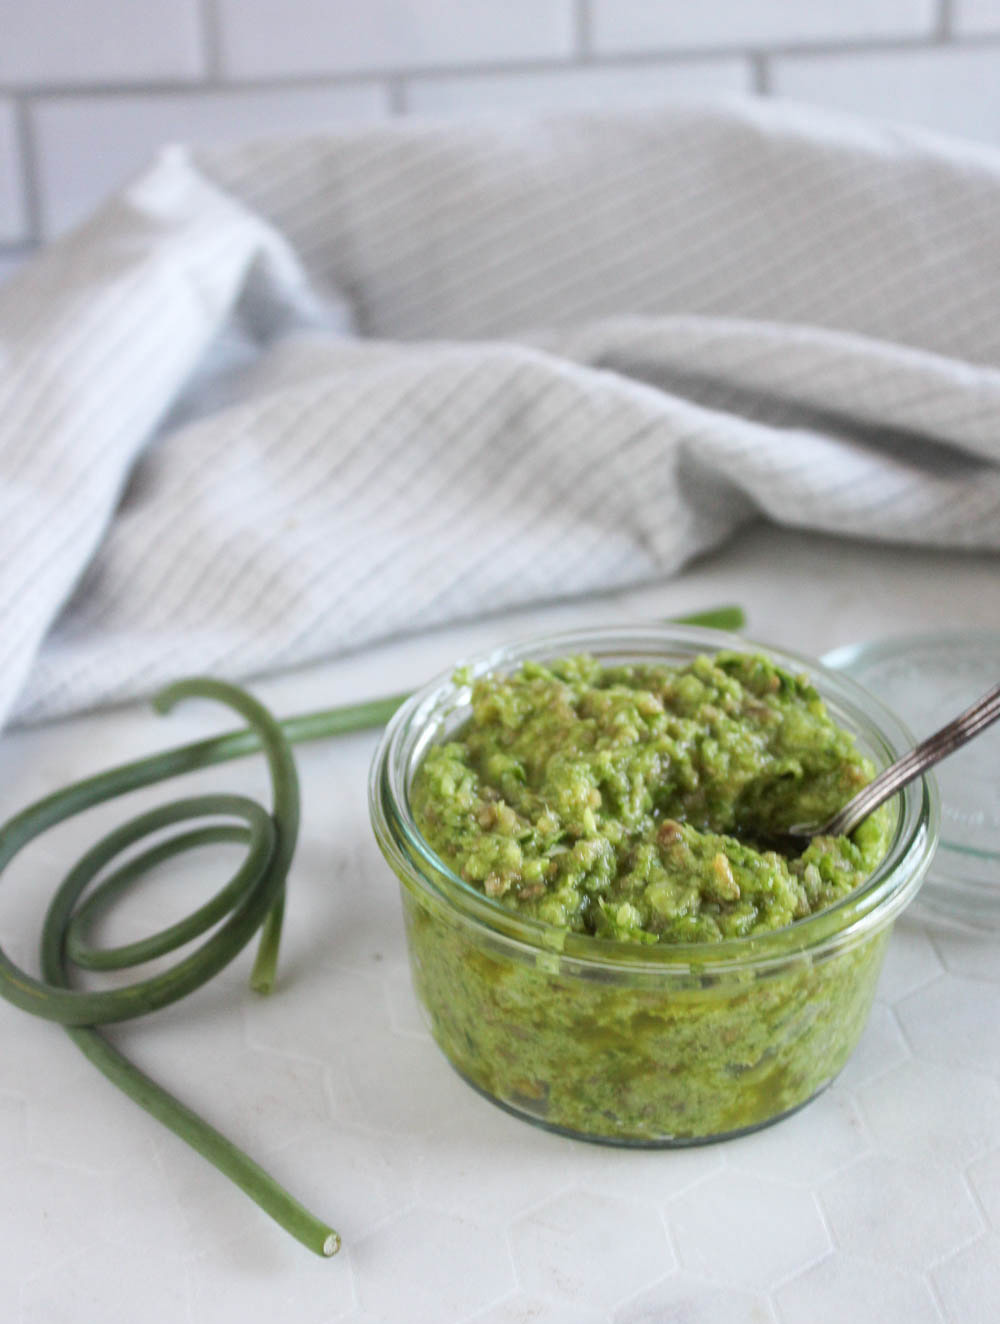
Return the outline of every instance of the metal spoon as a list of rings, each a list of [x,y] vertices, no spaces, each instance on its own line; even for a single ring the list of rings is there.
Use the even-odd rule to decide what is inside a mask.
[[[799,825],[786,829],[782,835],[801,848],[814,837],[847,835],[880,805],[926,770],[952,753],[1000,718],[1000,685],[996,685],[961,714],[915,747],[907,754],[885,769],[840,810],[821,825]]]

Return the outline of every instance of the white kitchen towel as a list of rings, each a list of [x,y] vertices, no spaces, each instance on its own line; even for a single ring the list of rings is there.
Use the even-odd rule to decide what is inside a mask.
[[[243,677],[474,613],[663,577],[755,516],[850,536],[957,547],[1000,549],[1000,153],[771,103],[730,102],[619,116],[579,116],[492,125],[390,125],[215,151],[166,150],[150,170],[71,236],[55,244],[0,290],[0,718],[27,722],[142,693],[187,672]]]

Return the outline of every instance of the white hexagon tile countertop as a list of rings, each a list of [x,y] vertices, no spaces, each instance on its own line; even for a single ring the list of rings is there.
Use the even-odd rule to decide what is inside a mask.
[[[248,991],[249,952],[184,1003],[110,1032],[130,1056],[247,1150],[343,1234],[343,1251],[329,1262],[310,1256],[190,1150],[105,1082],[58,1029],[0,1003],[0,1287],[7,1324],[111,1324],[287,1320],[302,1324],[782,1324],[993,1322],[1000,1297],[1000,934],[941,927],[916,911],[896,924],[867,1032],[840,1079],[806,1109],[776,1126],[736,1141],[678,1151],[619,1151],[546,1134],[490,1105],[453,1074],[427,1033],[410,988],[397,889],[368,831],[364,783],[376,737],[365,734],[297,751],[304,796],[303,833],[292,874],[278,989],[267,999]],[[413,638],[254,687],[281,714],[407,688],[474,648],[559,625],[644,620],[733,600],[746,606],[751,637],[815,654],[856,639],[1000,621],[1000,576],[996,559],[876,548],[756,528],[670,582],[603,599],[504,616]],[[3,816],[73,777],[210,730],[216,714],[194,704],[163,722],[134,706],[0,737]],[[40,919],[61,871],[123,811],[112,805],[58,829],[13,864],[0,892],[1,942],[15,959],[33,964]],[[126,941],[201,901],[229,859],[222,846],[149,883],[107,921],[107,940]],[[183,788],[265,789],[258,760],[192,776]]]

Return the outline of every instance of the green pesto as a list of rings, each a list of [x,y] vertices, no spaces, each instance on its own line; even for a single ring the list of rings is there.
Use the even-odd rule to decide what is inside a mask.
[[[832,723],[812,685],[762,657],[726,652],[682,666],[604,667],[588,656],[526,665],[514,676],[480,678],[473,687],[471,717],[449,742],[430,748],[414,779],[410,802],[422,835],[453,870],[502,906],[565,930],[631,943],[636,959],[606,969],[530,948],[502,941],[440,897],[401,881],[414,984],[443,1052],[464,1077],[493,1100],[543,1125],[584,1137],[624,1144],[674,1145],[731,1135],[779,1118],[814,1096],[844,1065],[867,1019],[888,935],[885,927],[815,958],[790,946],[787,960],[700,973],[696,962],[663,971],[643,966],[641,943],[709,942],[782,929],[844,897],[870,873],[887,849],[887,816],[879,812],[848,839],[819,839],[797,860],[752,845],[798,822],[821,821],[873,775],[850,736]]]
[[[724,652],[680,666],[605,666],[587,656],[524,664],[513,676],[483,676],[473,685],[471,717],[453,740],[430,748],[417,773],[410,798],[416,823],[431,847],[461,878],[517,912],[574,932],[637,942],[718,941],[784,927],[842,899],[869,875],[886,850],[886,815],[876,813],[849,838],[817,838],[801,856],[791,858],[758,846],[796,823],[824,821],[874,775],[849,734],[833,724],[809,679],[786,672],[763,655]]]
[[[682,1145],[739,1134],[780,1118],[810,1100],[841,1070],[859,1039],[871,1007],[889,933],[886,927],[821,961],[795,957],[771,970],[653,977],[643,970],[590,971],[549,954],[528,955],[496,942],[432,898],[403,887],[403,905],[414,984],[436,1040],[453,1066],[488,1098],[546,1127],[594,1140],[640,1146]]]

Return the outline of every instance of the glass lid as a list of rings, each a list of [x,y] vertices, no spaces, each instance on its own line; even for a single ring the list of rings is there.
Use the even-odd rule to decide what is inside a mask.
[[[923,908],[960,922],[1000,929],[1000,722],[934,768],[941,796],[941,841],[920,896]],[[904,719],[919,741],[939,728],[1000,681],[1000,631],[960,631],[917,635],[842,647],[822,658],[826,666],[844,671],[875,694]]]

